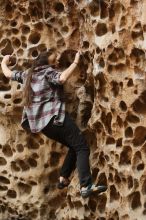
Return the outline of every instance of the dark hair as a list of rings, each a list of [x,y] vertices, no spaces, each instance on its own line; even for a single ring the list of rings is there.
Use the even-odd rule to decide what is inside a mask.
[[[28,71],[26,80],[23,91],[23,100],[24,106],[29,106],[31,104],[32,100],[32,94],[31,83],[32,77],[35,72],[34,70],[35,68],[40,66],[49,65],[48,60],[49,55],[53,54],[52,53],[52,52],[50,49],[49,51],[41,53],[37,58],[33,61],[32,66]]]

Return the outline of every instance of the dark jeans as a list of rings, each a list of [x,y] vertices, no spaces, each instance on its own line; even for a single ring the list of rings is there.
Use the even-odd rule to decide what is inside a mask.
[[[91,179],[91,175],[89,161],[89,155],[90,153],[89,148],[83,135],[77,126],[67,113],[66,114],[63,126],[58,126],[53,124],[53,119],[49,122],[47,126],[42,130],[42,133],[48,137],[67,146],[69,149],[64,161],[63,165],[61,169],[60,175],[66,178],[68,178],[71,174],[73,170],[77,167],[81,187],[82,186],[86,186],[92,182]]]

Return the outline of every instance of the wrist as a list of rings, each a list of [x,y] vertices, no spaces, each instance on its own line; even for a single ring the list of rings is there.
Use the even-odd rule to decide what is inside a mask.
[[[78,65],[78,62],[74,61],[73,63],[77,65]]]
[[[1,64],[3,66],[7,66],[7,64],[6,63],[2,61]]]

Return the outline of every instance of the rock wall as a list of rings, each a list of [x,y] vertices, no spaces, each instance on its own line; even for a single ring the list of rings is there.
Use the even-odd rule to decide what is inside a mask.
[[[146,0],[53,0],[0,0],[0,57],[9,54],[13,54],[12,69],[25,69],[29,67],[32,60],[36,58],[40,52],[53,48],[61,53],[60,68],[64,70],[73,60],[75,52],[80,48],[83,54],[81,61],[74,74],[65,87],[67,98],[67,109],[85,134],[90,145],[91,151],[91,165],[94,181],[108,185],[108,192],[101,195],[94,195],[89,199],[80,198],[77,172],[73,176],[69,189],[65,191],[58,191],[55,186],[59,175],[59,171],[66,151],[65,147],[46,138],[40,134],[31,135],[23,130],[20,125],[22,106],[21,84],[7,80],[0,70],[0,220],[7,220],[95,220],[142,220],[146,219],[146,131],[146,88],[145,71],[146,61],[145,57],[146,39]]]

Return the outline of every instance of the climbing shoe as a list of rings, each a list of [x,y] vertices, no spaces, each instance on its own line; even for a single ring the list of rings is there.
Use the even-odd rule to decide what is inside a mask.
[[[106,191],[107,190],[107,186],[103,185],[100,185],[98,186],[94,184],[91,184],[86,187],[81,187],[81,188],[80,192],[82,197],[85,198],[89,197],[93,192],[97,192],[99,194]]]

